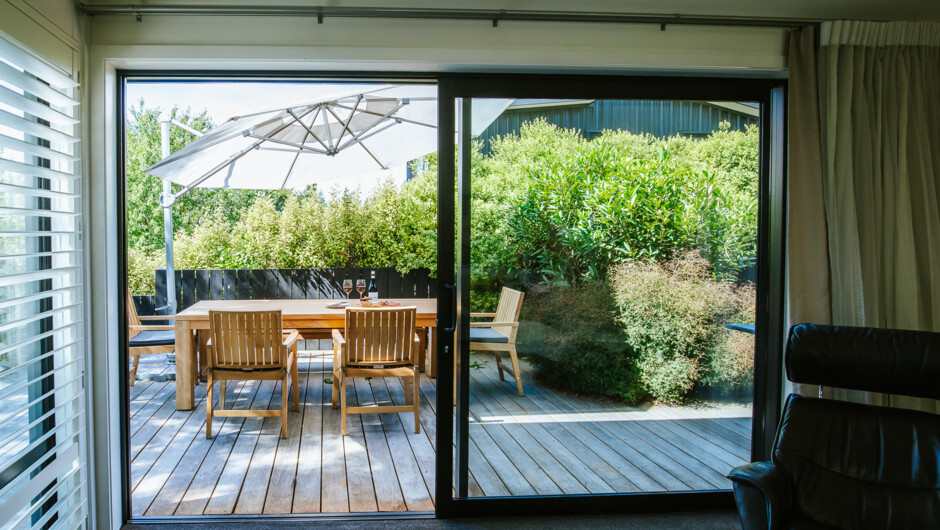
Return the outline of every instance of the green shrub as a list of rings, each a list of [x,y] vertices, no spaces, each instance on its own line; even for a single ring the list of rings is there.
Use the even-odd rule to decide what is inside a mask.
[[[616,398],[629,403],[637,402],[644,397],[639,385],[634,356],[628,345],[623,329],[616,321],[616,307],[609,287],[601,283],[569,286],[538,286],[529,291],[524,299],[517,339],[518,351],[536,367],[535,377],[551,386],[578,393]]]
[[[290,195],[280,204],[272,197],[259,194],[234,222],[220,209],[206,215],[188,231],[178,231],[174,238],[174,264],[177,269],[202,269],[213,268],[236,269],[348,267],[393,267],[403,272],[423,267],[436,271],[436,182],[423,175],[399,187],[389,182],[382,185],[375,194],[365,199],[355,190],[334,190],[328,200],[311,193]],[[129,246],[129,284],[135,286],[135,294],[149,294],[153,292],[154,269],[164,264],[164,250]]]
[[[150,295],[154,294],[155,286],[155,272],[157,268],[163,266],[165,262],[165,258],[155,252],[148,253],[132,248],[127,248],[127,257],[128,287],[133,294],[146,295]]]
[[[748,349],[746,334],[725,329],[725,324],[732,321],[742,323],[752,322],[754,309],[753,288],[737,288],[732,284],[715,280],[710,271],[710,264],[694,250],[665,263],[634,262],[615,267],[612,277],[613,290],[626,340],[635,352],[640,388],[661,402],[679,403],[698,385],[712,385],[730,393],[735,386],[752,385],[753,341]]]

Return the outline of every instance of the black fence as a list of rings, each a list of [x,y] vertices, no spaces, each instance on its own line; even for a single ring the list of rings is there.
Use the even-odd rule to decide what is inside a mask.
[[[403,274],[392,268],[326,268],[322,269],[275,269],[175,270],[177,310],[181,311],[201,300],[301,299],[338,299],[347,298],[341,287],[344,280],[369,279],[372,271],[376,271],[376,282],[381,298],[437,298],[437,284],[435,279],[429,277],[429,269],[419,269]],[[134,302],[139,315],[146,316],[166,314],[166,270],[161,268],[155,271],[155,295],[134,295]],[[309,349],[331,348],[327,341],[309,340],[300,348]],[[358,293],[354,290],[350,297],[358,297]]]

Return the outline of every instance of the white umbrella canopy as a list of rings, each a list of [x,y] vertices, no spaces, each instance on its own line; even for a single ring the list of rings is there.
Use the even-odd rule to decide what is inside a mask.
[[[177,197],[194,187],[260,189],[301,189],[314,182],[322,189],[358,176],[388,169],[435,151],[437,147],[437,87],[432,85],[392,85],[359,92],[327,97],[284,108],[232,118],[148,169],[147,173],[183,186]],[[508,106],[511,100],[475,100],[472,133],[479,134]]]

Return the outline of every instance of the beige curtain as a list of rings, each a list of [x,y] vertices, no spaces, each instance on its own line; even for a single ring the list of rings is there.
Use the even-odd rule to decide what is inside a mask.
[[[790,49],[790,203],[788,265],[791,322],[831,322],[837,324],[940,331],[940,23],[884,23],[839,21],[820,25],[816,47],[813,27],[792,33]],[[940,412],[939,402],[826,389],[823,394],[845,399]]]

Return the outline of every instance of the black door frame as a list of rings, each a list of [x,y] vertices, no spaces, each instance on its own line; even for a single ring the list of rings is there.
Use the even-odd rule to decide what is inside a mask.
[[[786,144],[786,80],[749,78],[562,75],[463,74],[440,77],[439,130],[455,130],[454,120],[469,122],[470,105],[457,105],[454,100],[481,98],[612,99],[753,101],[760,104],[757,321],[755,343],[755,390],[752,424],[752,460],[767,460],[779,418],[782,378],[783,325]],[[455,263],[455,277],[448,276],[448,294],[456,299],[439,302],[440,316],[450,307],[457,308],[450,327],[460,339],[457,357],[449,352],[454,336],[443,333],[439,342],[438,410],[451,410],[454,383],[458,395],[457,426],[452,425],[453,415],[439,414],[438,447],[453,447],[456,441],[456,479],[453,473],[455,462],[442,458],[444,452],[438,451],[437,482],[437,514],[442,517],[500,516],[692,510],[734,506],[731,490],[485,498],[466,497],[468,468],[469,371],[461,368],[469,366],[469,232],[470,226],[469,157],[459,158],[448,142],[454,136],[441,134],[439,148],[439,274],[454,273],[442,264]],[[453,197],[454,173],[457,177],[456,204],[445,204]],[[450,234],[456,215],[456,239]],[[457,140],[460,146],[469,142],[469,136]],[[457,381],[450,377],[456,363]]]
[[[453,132],[456,125],[456,98],[517,97],[612,99],[755,101],[761,104],[760,173],[760,204],[758,238],[758,302],[752,456],[755,461],[768,458],[780,411],[782,376],[786,165],[786,81],[777,79],[726,77],[674,77],[562,74],[437,74],[425,72],[369,72],[123,70],[116,72],[118,172],[114,184],[120,198],[125,196],[124,112],[127,80],[188,80],[197,81],[242,79],[347,82],[437,83],[439,92],[438,165],[438,312],[439,318],[437,411],[452,411],[455,382],[463,399],[459,417],[467,418],[468,374],[464,369],[454,381],[454,359],[452,347],[456,329],[466,330],[470,315],[458,307],[457,298],[467,299],[469,292],[459,293],[458,277],[461,266],[468,264],[469,243],[457,253],[458,230],[468,234],[469,224],[454,225],[458,218],[455,200],[457,165]],[[639,512],[705,509],[732,506],[731,491],[706,491],[498,498],[453,498],[454,455],[447,450],[436,453],[435,514],[408,512],[397,514],[325,514],[270,516],[131,517],[129,422],[126,386],[120,386],[123,521],[138,524],[285,521],[339,519],[346,520],[429,517],[459,517]],[[437,414],[437,448],[454,447],[454,415]],[[118,200],[118,267],[126,267],[125,204]],[[124,326],[117,327],[122,346],[120,379],[127,381],[127,341]],[[458,465],[467,466],[466,442],[457,453]],[[127,291],[126,276],[116,278],[119,293]],[[119,314],[126,312],[124,296],[118,297]],[[469,209],[462,211],[461,221],[468,221]],[[467,432],[458,426],[461,439]]]

